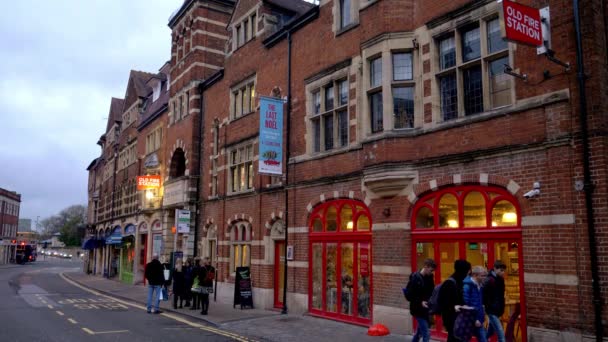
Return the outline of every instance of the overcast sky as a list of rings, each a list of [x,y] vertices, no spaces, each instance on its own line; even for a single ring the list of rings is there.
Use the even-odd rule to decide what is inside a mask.
[[[0,187],[20,193],[22,197],[20,217],[35,220],[38,215],[41,220],[75,204],[86,205],[88,175],[86,168],[92,160],[100,155],[100,148],[96,143],[105,130],[111,97],[124,98],[130,69],[155,72],[170,58],[170,31],[167,25],[169,16],[181,4],[182,0],[66,0],[55,1],[33,0],[4,1],[0,15]]]

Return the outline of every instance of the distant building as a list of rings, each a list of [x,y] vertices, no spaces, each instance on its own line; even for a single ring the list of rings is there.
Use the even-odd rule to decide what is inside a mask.
[[[14,254],[14,246],[11,246],[11,240],[16,239],[17,234],[19,213],[20,209],[21,195],[15,192],[0,188],[0,264],[8,263],[11,259],[10,255]]]
[[[32,221],[31,219],[23,218],[24,219],[19,219],[18,224],[18,232],[31,232],[32,230]]]

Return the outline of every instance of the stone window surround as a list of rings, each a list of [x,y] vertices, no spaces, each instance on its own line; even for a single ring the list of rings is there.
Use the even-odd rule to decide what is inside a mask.
[[[362,48],[362,65],[361,80],[362,92],[366,95],[361,97],[361,107],[358,113],[361,113],[361,118],[362,130],[365,136],[372,135],[370,119],[371,112],[370,107],[370,102],[367,91],[371,89],[370,82],[370,61],[378,57],[382,57],[382,84],[381,84],[383,111],[383,130],[373,134],[376,135],[396,130],[400,131],[405,129],[394,129],[392,89],[394,85],[405,83],[402,81],[393,81],[393,68],[392,64],[393,58],[393,53],[404,52],[412,52],[412,57],[413,79],[406,82],[410,85],[414,87],[414,128],[422,124],[422,104],[420,100],[422,98],[421,75],[421,71],[418,53],[414,48],[413,40],[414,36],[412,32],[404,32],[406,33],[386,34],[374,40]]]
[[[252,192],[255,191],[255,182],[257,174],[255,167],[253,167],[253,186],[249,189],[245,189],[237,191],[232,191],[232,183],[233,179],[232,168],[233,166],[231,158],[232,156],[232,152],[243,148],[246,152],[248,146],[251,146],[253,155],[251,159],[237,165],[253,163],[257,160],[255,147],[257,141],[253,140],[250,140],[239,144],[231,146],[228,148],[226,148],[226,165],[225,169],[229,172],[227,172],[226,186],[227,184],[226,192],[229,196],[234,195]]]
[[[324,90],[327,85],[332,84],[334,85],[334,93],[339,95],[336,88],[338,81],[345,80],[348,82],[349,97],[347,101],[347,115],[349,118],[348,128],[350,132],[350,126],[356,125],[356,123],[351,122],[348,107],[350,107],[351,102],[350,95],[351,86],[349,76],[350,70],[352,65],[349,65],[330,74],[314,81],[306,85],[306,135],[305,139],[306,143],[306,150],[308,155],[319,155],[340,150],[346,149],[349,147],[350,143],[342,147],[334,147],[333,149],[326,151],[322,148],[320,152],[314,152],[314,132],[313,119],[318,117],[325,113],[324,109],[325,94]],[[318,91],[320,92],[321,110],[319,114],[314,114],[314,103],[313,94]],[[338,101],[338,96],[334,95],[334,103]],[[332,111],[336,111],[337,106],[334,104],[334,108]],[[350,141],[350,133],[349,135],[349,143]]]
[[[508,57],[509,65],[514,66],[514,53],[516,45],[508,42],[508,49],[492,53],[487,53],[487,23],[493,19],[498,18],[501,4],[493,2],[452,20],[430,29],[427,33],[430,40],[431,87],[432,109],[432,126],[454,121],[454,120],[443,121],[441,110],[441,99],[438,76],[451,73],[442,70],[439,64],[439,42],[444,38],[454,35],[456,51],[456,66],[448,69],[457,74],[457,85],[458,105],[457,110],[458,116],[456,120],[460,120],[486,113],[501,107],[492,108],[489,81],[489,62],[504,57]],[[483,103],[484,109],[481,113],[465,116],[462,74],[463,67],[477,64],[481,64],[482,74]],[[481,57],[467,62],[462,63],[462,30],[476,23],[479,23],[480,33]],[[515,82],[511,81],[511,104],[503,107],[513,106],[516,101]],[[518,68],[513,70],[518,73]]]
[[[230,29],[232,33],[232,39],[231,43],[232,47],[231,51],[233,52],[239,48],[255,38],[259,32],[258,31],[258,21],[259,23],[258,8],[260,6],[256,6],[237,19],[233,19]],[[244,34],[243,25],[246,21],[247,26],[247,30],[249,37],[237,37]]]
[[[247,221],[240,221],[234,223],[230,229],[229,233],[230,237],[230,273],[234,278],[236,267],[238,266],[242,266],[242,253],[246,246],[247,251],[248,255],[247,254],[248,263],[246,266],[251,266],[251,257],[252,235],[252,228],[251,224]],[[235,255],[237,248],[239,251],[239,258],[241,258],[241,265],[235,265]],[[235,229],[236,229],[238,235],[235,239]],[[245,234],[245,239],[243,239],[243,231]]]

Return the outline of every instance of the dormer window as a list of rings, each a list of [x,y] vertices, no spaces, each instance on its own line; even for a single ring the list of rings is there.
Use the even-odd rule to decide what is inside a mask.
[[[257,18],[256,11],[242,18],[244,19],[236,24],[234,33],[236,37],[236,44],[235,49],[243,45],[254,38],[257,32]]]

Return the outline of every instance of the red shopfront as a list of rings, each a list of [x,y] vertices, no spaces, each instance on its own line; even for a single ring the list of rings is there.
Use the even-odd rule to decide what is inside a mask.
[[[526,332],[525,325],[525,300],[523,286],[523,272],[521,219],[518,201],[507,191],[499,187],[487,186],[454,186],[430,193],[421,197],[414,207],[411,224],[412,230],[412,269],[420,269],[425,258],[433,258],[437,264],[435,275],[436,284],[445,280],[453,273],[453,262],[458,259],[466,259],[474,266],[478,265],[486,267],[490,271],[495,260],[502,260],[507,266],[505,279],[506,291],[506,310],[501,319],[508,341],[525,341]],[[446,334],[439,316],[431,328],[433,336],[437,338],[445,338]]]
[[[373,281],[371,269],[372,261],[371,241],[372,235],[371,230],[372,224],[370,211],[362,202],[348,199],[341,199],[324,203],[318,206],[313,210],[309,225],[310,236],[309,261],[311,273],[309,275],[309,309],[311,314],[342,321],[364,325],[368,325],[372,323]]]

